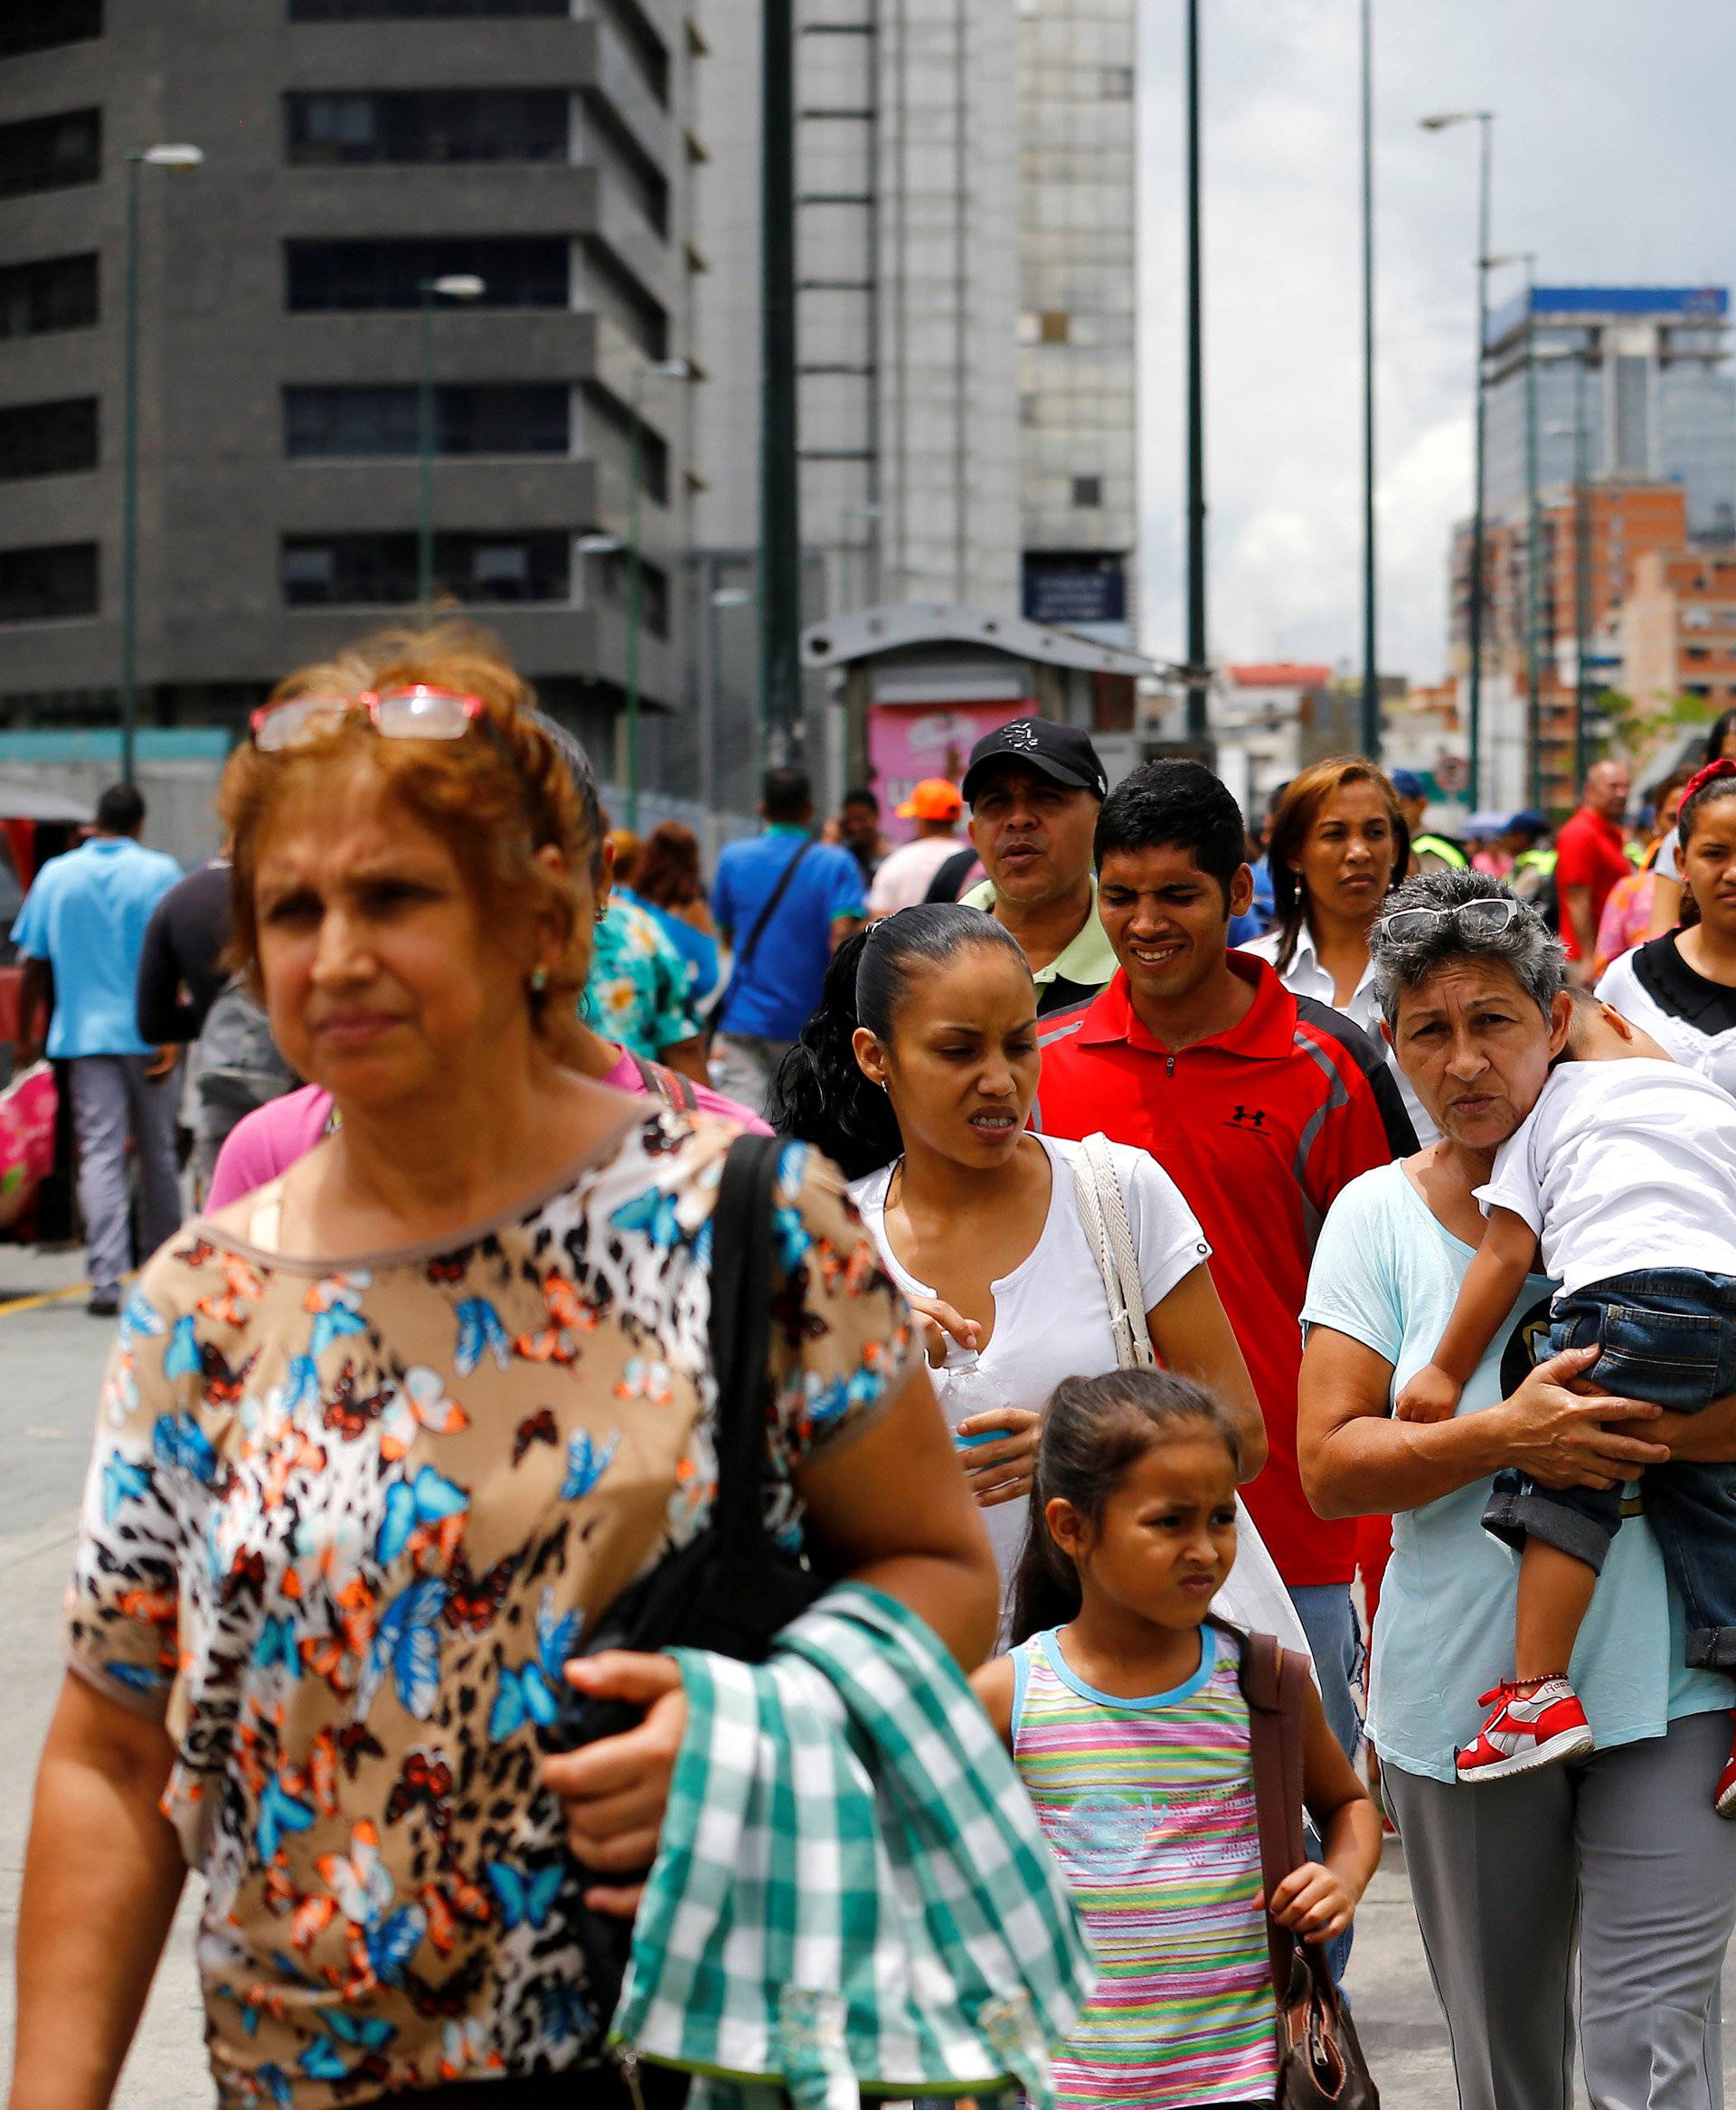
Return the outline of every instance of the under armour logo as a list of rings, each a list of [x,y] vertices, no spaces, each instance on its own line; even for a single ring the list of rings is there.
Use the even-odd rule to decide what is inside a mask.
[[[1262,1131],[1266,1116],[1265,1110],[1238,1104],[1233,1108],[1232,1118],[1223,1125]]]

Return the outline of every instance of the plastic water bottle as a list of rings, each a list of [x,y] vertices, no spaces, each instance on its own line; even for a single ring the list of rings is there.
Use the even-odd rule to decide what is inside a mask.
[[[1007,1433],[1004,1430],[986,1430],[970,1433],[960,1433],[959,1424],[965,1420],[1005,1407],[1009,1404],[992,1373],[984,1367],[976,1350],[952,1340],[939,1381],[939,1398],[958,1447],[963,1450],[997,1441]]]

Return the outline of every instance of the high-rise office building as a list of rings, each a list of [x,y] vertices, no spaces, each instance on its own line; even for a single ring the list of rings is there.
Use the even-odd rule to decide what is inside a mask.
[[[885,601],[955,601],[1014,610],[1019,567],[1016,336],[1019,293],[1015,26],[1004,0],[798,0],[795,56],[798,408],[803,544],[825,561],[824,606],[835,610]],[[698,355],[709,374],[731,367],[729,382],[705,401],[698,440],[698,540],[722,559],[751,550],[758,538],[760,264],[758,196],[760,90],[758,25],[734,0],[700,0],[697,18],[710,52],[701,77],[699,125],[710,156],[696,194],[697,240],[706,268],[695,291]]]
[[[1124,645],[1132,643],[1130,571],[1137,534],[1137,13],[1134,0],[1019,0],[1021,535],[1024,613]]]
[[[689,352],[693,48],[675,0],[32,0],[0,21],[0,724],[113,723],[119,654],[127,185],[138,186],[138,672],[144,723],[232,721],[276,676],[368,628],[416,611],[423,487],[431,504],[434,601],[497,627],[521,666],[610,765],[628,658],[627,543],[637,511],[644,555],[639,665],[648,709],[681,703],[680,564],[688,537],[693,387],[672,364]],[[185,171],[131,158],[160,142],[199,146],[203,165]]]
[[[1538,482],[1544,487],[1571,482],[1577,475],[1575,426],[1583,426],[1581,462],[1587,480],[1682,484],[1691,535],[1724,540],[1736,538],[1736,375],[1729,372],[1729,295],[1725,289],[1537,286],[1491,317],[1488,333],[1486,505],[1492,517],[1525,506],[1528,489],[1526,361],[1536,360]]]

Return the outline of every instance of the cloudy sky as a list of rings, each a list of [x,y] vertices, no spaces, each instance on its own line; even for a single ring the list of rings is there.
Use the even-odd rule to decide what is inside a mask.
[[[1491,249],[1535,251],[1543,283],[1736,283],[1736,0],[1374,0],[1378,501],[1382,668],[1434,679],[1443,667],[1447,531],[1470,506],[1477,128],[1424,134],[1416,120],[1430,111],[1490,107],[1495,116]],[[1202,0],[1210,646],[1214,657],[1361,662],[1361,362],[1357,0]],[[1145,381],[1143,572],[1147,648],[1181,658],[1184,642],[1184,404],[1182,0],[1142,0],[1145,151],[1142,232]],[[1520,286],[1512,270],[1491,282],[1494,306]]]

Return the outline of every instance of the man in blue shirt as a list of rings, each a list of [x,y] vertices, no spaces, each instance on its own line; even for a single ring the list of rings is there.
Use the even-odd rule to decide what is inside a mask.
[[[53,1001],[46,1053],[67,1066],[80,1157],[79,1196],[88,1239],[91,1313],[108,1318],[118,1312],[119,1281],[132,1261],[127,1147],[133,1142],[139,1169],[139,1229],[145,1255],[172,1235],[180,1222],[173,1050],[155,1050],[137,1030],[137,986],[146,930],[158,900],[182,875],[173,857],[143,848],[137,839],[145,818],[145,803],[134,786],[115,785],[101,794],[91,839],[42,868],[13,927],[12,937],[25,963],[15,1063],[24,1067],[41,1053],[29,1036],[52,977]]]
[[[767,772],[760,810],[767,826],[760,837],[727,846],[719,858],[712,907],[722,938],[735,951],[733,969],[720,1008],[713,1073],[718,1090],[763,1113],[776,1069],[819,1000],[830,955],[864,921],[866,911],[861,868],[847,850],[812,839],[813,804],[809,779],[800,769],[779,768]]]

